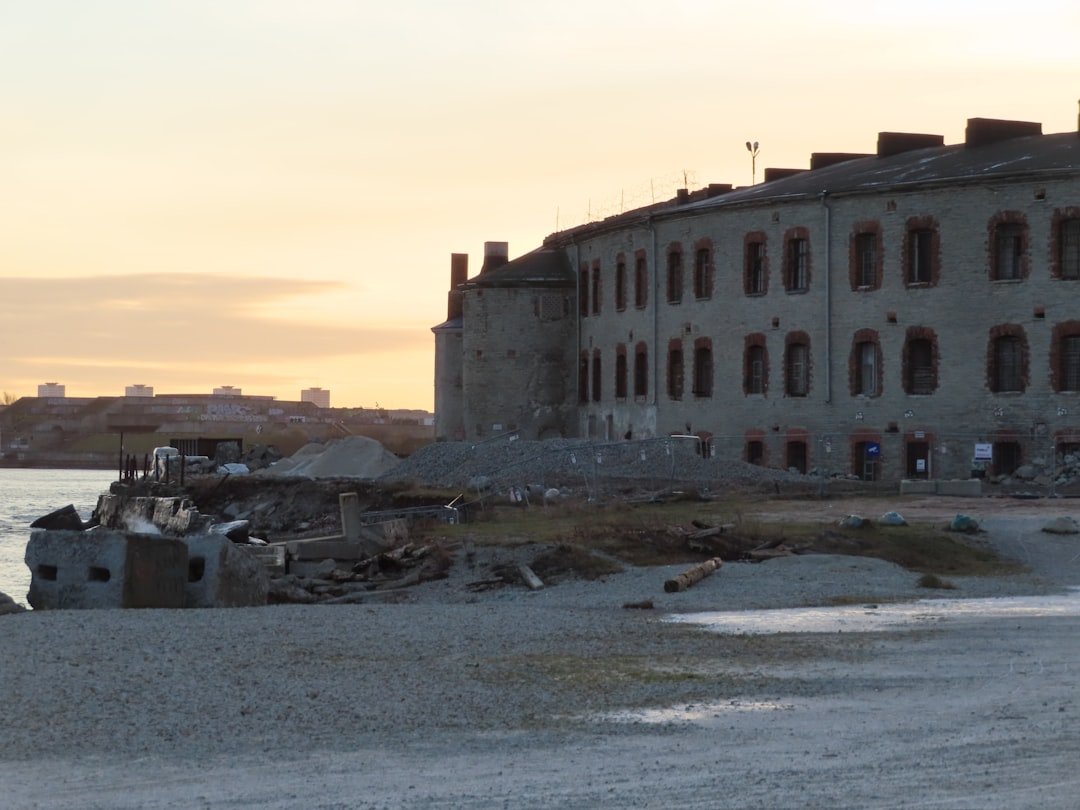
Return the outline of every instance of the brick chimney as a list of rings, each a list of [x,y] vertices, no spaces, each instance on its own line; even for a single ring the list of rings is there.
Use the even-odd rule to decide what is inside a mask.
[[[484,242],[484,261],[480,273],[483,274],[499,268],[508,263],[508,242]]]
[[[463,306],[462,293],[458,288],[467,281],[468,269],[468,254],[458,253],[451,253],[451,278],[450,289],[448,293],[448,320],[463,317]]]

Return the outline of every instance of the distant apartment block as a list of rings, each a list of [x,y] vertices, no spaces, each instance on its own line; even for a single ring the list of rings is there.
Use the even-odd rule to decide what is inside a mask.
[[[221,387],[214,388],[212,392],[214,396],[242,396],[242,389],[230,385],[220,386]]]
[[[37,386],[37,394],[38,398],[64,398],[66,395],[66,386],[55,382],[48,382]]]
[[[154,395],[154,387],[141,384],[135,384],[130,386],[125,386],[125,397],[148,397],[152,398]]]
[[[310,402],[321,408],[330,408],[330,390],[317,387],[309,388],[301,390],[301,402]]]

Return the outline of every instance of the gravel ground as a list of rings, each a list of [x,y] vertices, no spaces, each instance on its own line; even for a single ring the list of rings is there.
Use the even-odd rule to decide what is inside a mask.
[[[463,564],[449,578],[392,597],[402,603],[197,611],[34,612],[0,618],[0,782],[7,807],[761,807],[1074,808],[1080,785],[1075,767],[1080,755],[1080,621],[1074,600],[1056,616],[950,617],[891,631],[756,636],[723,635],[664,620],[671,613],[824,605],[835,599],[881,603],[929,595],[915,586],[916,575],[879,560],[803,555],[752,565],[731,564],[682,594],[664,594],[663,581],[680,568],[632,569],[596,583],[565,583],[534,593],[512,588],[475,594],[463,587],[474,574]],[[959,589],[929,596],[970,597],[1057,593],[1080,582],[1080,540],[1037,532],[1046,516],[987,517],[985,541],[1031,566],[1029,572],[1011,577],[955,580]],[[622,603],[653,598],[656,610],[623,610]]]

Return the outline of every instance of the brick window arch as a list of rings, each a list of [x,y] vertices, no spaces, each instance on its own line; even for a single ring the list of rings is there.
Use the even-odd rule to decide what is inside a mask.
[[[995,393],[1010,392],[1022,392],[1026,389],[1028,381],[1028,345],[1026,335],[1022,326],[1015,324],[1007,324],[994,327],[990,329],[987,351],[987,383],[989,390]]]

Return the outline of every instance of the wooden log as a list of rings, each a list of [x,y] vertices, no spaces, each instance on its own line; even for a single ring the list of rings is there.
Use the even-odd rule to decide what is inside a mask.
[[[723,563],[722,558],[714,557],[683,572],[672,579],[667,580],[664,585],[665,592],[672,593],[686,590],[721,567]]]
[[[528,565],[520,564],[518,570],[526,584],[533,591],[539,590],[544,588],[544,584],[540,578],[536,575]]]

